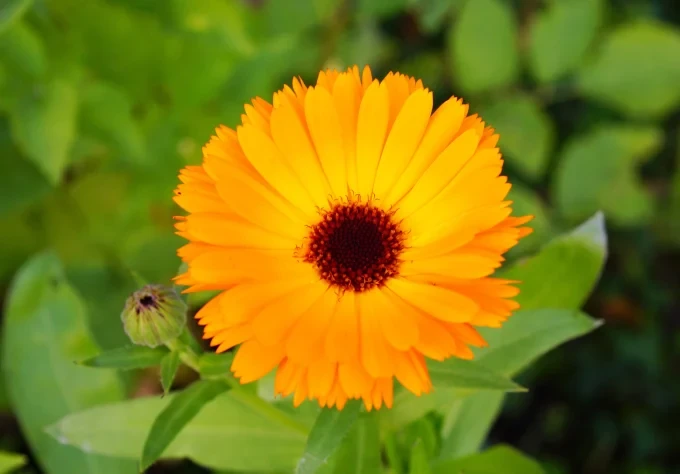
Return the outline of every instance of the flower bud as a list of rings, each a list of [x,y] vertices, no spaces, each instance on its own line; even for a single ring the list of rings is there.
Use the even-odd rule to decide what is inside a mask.
[[[133,343],[150,347],[155,347],[169,342],[179,337],[184,328],[186,320],[187,306],[173,289],[162,285],[146,285],[128,298],[121,316],[125,332]]]

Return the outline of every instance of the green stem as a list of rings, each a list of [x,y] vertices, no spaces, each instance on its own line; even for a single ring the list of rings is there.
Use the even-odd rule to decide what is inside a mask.
[[[251,408],[273,420],[280,423],[285,426],[306,436],[309,434],[309,428],[275,407],[258,396],[243,389],[243,386],[235,379],[228,374],[218,377],[228,383],[231,388],[231,396]],[[179,338],[166,344],[170,350],[179,352],[182,362],[196,372],[200,374],[199,365],[199,359],[200,355],[188,344],[182,341]]]
[[[199,373],[199,356],[193,349],[183,342],[178,338],[177,339],[167,342],[166,345],[171,351],[179,352],[180,359],[185,365],[189,367],[193,370]]]

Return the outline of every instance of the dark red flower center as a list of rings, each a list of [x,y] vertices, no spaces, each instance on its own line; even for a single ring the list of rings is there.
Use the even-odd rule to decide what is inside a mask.
[[[399,256],[404,249],[405,235],[394,218],[394,213],[375,206],[370,202],[348,202],[334,205],[329,211],[324,211],[321,221],[312,227],[307,244],[302,250],[302,257],[305,261],[314,265],[322,279],[344,291],[360,292],[384,285],[388,280],[398,274],[400,260]]]

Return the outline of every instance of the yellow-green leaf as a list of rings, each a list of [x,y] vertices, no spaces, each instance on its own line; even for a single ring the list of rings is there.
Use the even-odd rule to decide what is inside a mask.
[[[232,390],[217,397],[205,405],[191,421],[181,430],[163,453],[164,458],[188,458],[201,465],[215,470],[269,472],[292,472],[304,449],[307,432],[280,416],[272,417],[250,404],[245,394]],[[165,397],[140,398],[96,407],[65,417],[48,428],[48,432],[63,443],[78,447],[86,446],[92,452],[135,460],[140,460],[142,448],[155,419],[177,395],[172,393]]]
[[[531,26],[529,48],[529,65],[535,77],[541,82],[553,81],[570,72],[580,65],[593,41],[601,23],[602,11],[602,0],[570,0],[549,2],[544,10],[538,13]]]
[[[477,93],[510,85],[517,79],[519,72],[519,64],[517,40],[518,36],[517,23],[511,6],[502,0],[473,0],[465,3],[449,33],[447,50],[454,68],[452,75],[460,86],[469,93]]]
[[[47,84],[42,88],[26,91],[17,101],[13,108],[11,117],[12,133],[17,143],[26,156],[38,167],[52,184],[60,183],[63,171],[67,163],[76,132],[77,98],[77,89],[73,83],[65,79],[56,79]]]
[[[518,95],[496,101],[489,107],[483,108],[483,116],[487,124],[495,128],[500,135],[499,146],[509,164],[536,181],[543,176],[549,161],[549,157],[553,146],[555,131],[550,118],[535,100],[528,96]]]
[[[34,0],[3,0],[3,4],[0,7],[0,33],[1,33],[21,17],[28,9],[32,4]]]
[[[680,53],[680,30],[673,26],[661,23],[641,20],[620,27],[611,33],[600,47],[594,60],[585,66],[581,71],[578,78],[578,85],[583,94],[592,99],[608,105],[634,118],[661,118],[673,111],[680,102]]]
[[[601,209],[611,221],[622,226],[638,225],[647,222],[652,215],[654,208],[653,198],[638,177],[638,166],[653,156],[660,148],[663,138],[662,130],[654,127],[626,125],[600,126],[585,135],[571,139],[565,146],[556,173],[555,183],[552,189],[555,202],[560,212],[572,221],[578,221]]]

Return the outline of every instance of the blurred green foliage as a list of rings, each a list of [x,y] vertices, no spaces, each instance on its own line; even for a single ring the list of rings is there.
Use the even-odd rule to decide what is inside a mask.
[[[591,314],[607,319],[608,328],[545,359],[524,376],[535,389],[530,396],[508,396],[502,416],[491,430],[490,440],[508,442],[547,464],[551,473],[670,473],[679,464],[680,386],[677,370],[680,353],[680,87],[680,6],[672,0],[4,0],[0,1],[0,203],[0,285],[3,295],[17,269],[34,253],[51,249],[32,265],[45,265],[44,275],[29,265],[19,276],[38,291],[35,301],[5,301],[3,364],[18,374],[7,391],[16,413],[40,403],[17,354],[39,347],[34,356],[46,391],[57,400],[42,413],[28,416],[22,429],[33,450],[49,452],[52,441],[34,427],[94,403],[77,391],[82,369],[52,358],[54,351],[86,357],[92,347],[115,348],[125,343],[119,315],[126,297],[135,287],[132,270],[150,281],[168,283],[180,264],[174,252],[182,240],[173,235],[172,216],[178,212],[171,199],[179,167],[200,161],[200,150],[218,124],[236,125],[245,102],[257,95],[268,97],[296,74],[311,82],[320,68],[370,64],[377,76],[393,69],[421,77],[440,103],[452,94],[461,96],[499,132],[518,214],[533,213],[535,233],[510,254],[517,259],[602,209],[610,231],[611,252],[602,282],[586,306]],[[415,465],[435,452],[422,422],[406,444]],[[32,313],[32,319],[17,321],[13,309],[17,304],[35,305],[47,298],[59,314]],[[99,402],[122,397],[121,381],[91,370],[86,376],[111,387]],[[560,277],[546,268],[534,285],[549,293],[559,287]],[[2,449],[21,450],[21,436],[11,429],[1,432]],[[500,407],[502,394],[476,404],[481,419]],[[139,402],[138,415],[150,418],[166,401]],[[375,427],[364,421],[354,427],[370,442],[377,436]],[[143,434],[136,433],[124,448],[137,454],[142,448]],[[58,386],[57,369],[73,375],[74,386]],[[231,405],[214,416],[247,416]],[[490,428],[477,420],[460,421],[480,427],[480,443]],[[347,444],[339,456],[350,456],[358,447]],[[466,458],[446,462],[464,470]],[[214,448],[240,440],[212,440]],[[293,439],[290,449],[298,449],[305,440]],[[557,260],[574,258],[554,249]],[[46,280],[53,271],[57,286]],[[448,407],[451,424],[456,407]]]

